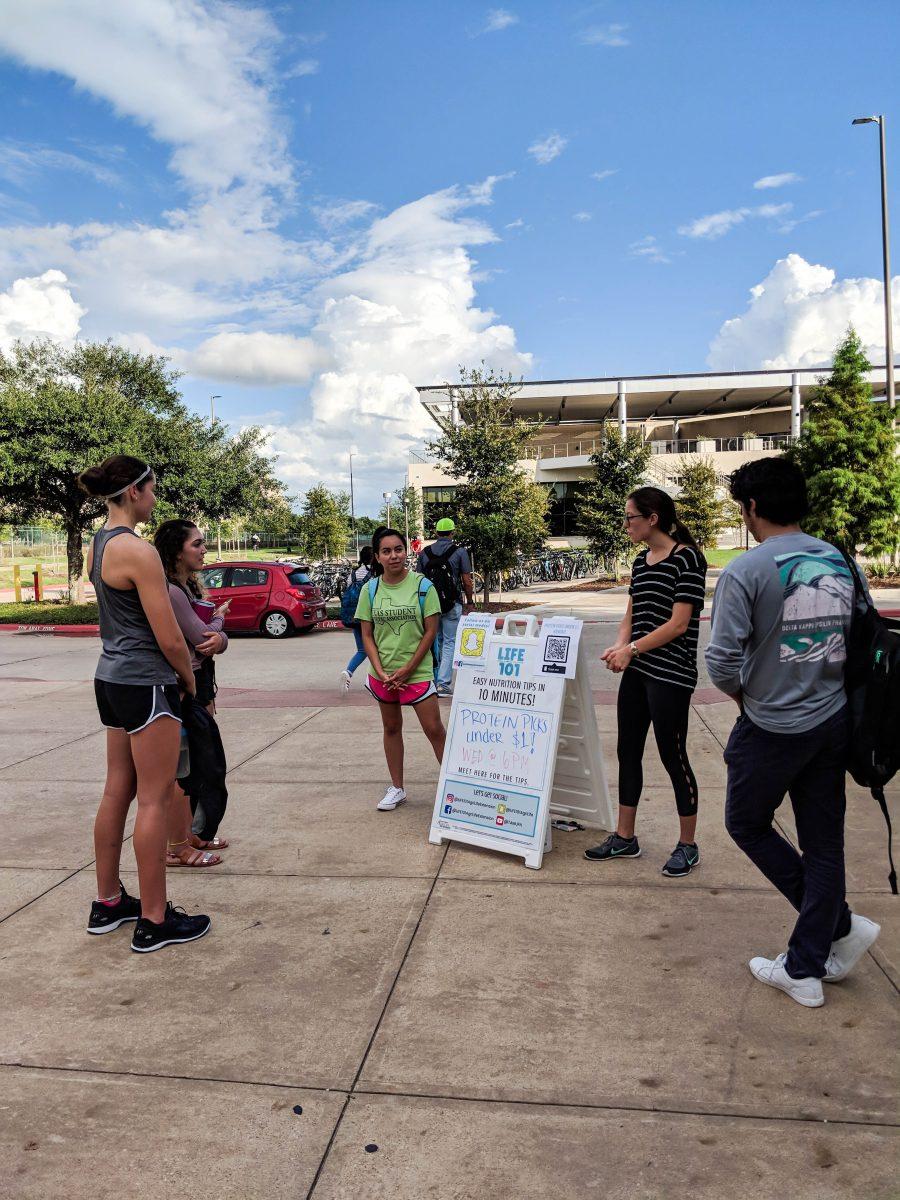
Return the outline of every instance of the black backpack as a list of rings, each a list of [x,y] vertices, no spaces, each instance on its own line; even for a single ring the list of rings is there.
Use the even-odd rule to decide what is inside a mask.
[[[457,548],[456,544],[452,545],[441,554],[436,554],[432,547],[428,547],[423,554],[422,574],[432,582],[437,592],[442,614],[450,612],[459,600],[459,584],[450,564],[450,558]]]
[[[889,881],[893,895],[898,893],[896,873],[892,856],[892,827],[884,789],[900,767],[900,620],[884,617],[872,605],[862,587],[856,563],[843,551],[854,581],[856,603],[848,638],[845,677],[851,720],[851,737],[847,769],[857,784],[870,789],[884,816],[888,831]],[[866,605],[865,613],[859,610],[859,601]]]

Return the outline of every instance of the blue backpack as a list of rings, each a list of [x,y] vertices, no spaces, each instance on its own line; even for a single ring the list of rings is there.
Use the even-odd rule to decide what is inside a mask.
[[[420,580],[418,591],[418,595],[423,635],[425,630],[425,597],[434,585],[430,580],[423,576]],[[371,612],[374,614],[374,604],[380,577],[375,577],[368,580],[368,587]],[[433,662],[436,668],[439,662],[436,648],[437,638],[432,643],[431,650]]]
[[[370,571],[363,580],[357,580],[354,576],[344,591],[341,599],[340,618],[343,625],[348,628],[358,626],[359,622],[355,616],[356,610],[363,586],[372,578]]]

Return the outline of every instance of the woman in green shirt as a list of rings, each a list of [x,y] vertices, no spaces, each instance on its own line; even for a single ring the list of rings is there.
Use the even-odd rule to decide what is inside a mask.
[[[377,807],[380,811],[391,811],[407,800],[403,784],[404,749],[402,733],[402,706],[412,706],[439,762],[443,756],[445,737],[433,676],[434,669],[431,649],[439,627],[441,611],[436,589],[427,578],[407,568],[407,540],[396,530],[382,527],[374,534],[372,547],[380,574],[362,589],[355,616],[360,621],[363,645],[370,663],[366,688],[379,702],[383,725],[385,754],[392,784]]]

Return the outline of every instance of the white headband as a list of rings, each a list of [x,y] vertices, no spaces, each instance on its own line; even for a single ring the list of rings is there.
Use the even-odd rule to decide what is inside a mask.
[[[105,501],[121,495],[131,487],[143,481],[147,476],[151,474],[151,468],[149,465],[136,479],[124,487],[113,493],[104,496]]]

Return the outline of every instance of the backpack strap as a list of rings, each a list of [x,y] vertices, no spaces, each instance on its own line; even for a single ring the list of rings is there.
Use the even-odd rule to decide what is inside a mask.
[[[433,562],[443,562],[449,559],[454,552],[459,548],[455,543],[451,543],[450,547],[442,553],[435,552],[433,546],[429,546],[423,553]]]
[[[368,590],[370,602],[370,606],[374,614],[374,603],[379,581],[379,577],[371,577],[367,582]]]

